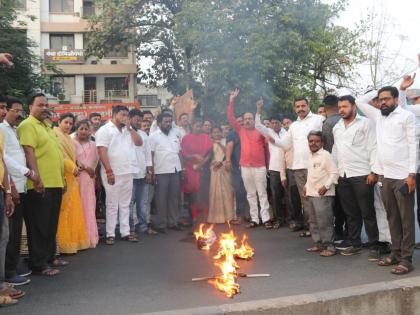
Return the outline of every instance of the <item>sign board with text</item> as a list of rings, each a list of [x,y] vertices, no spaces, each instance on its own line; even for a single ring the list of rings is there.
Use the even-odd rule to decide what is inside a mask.
[[[84,50],[82,49],[59,50],[50,49],[45,49],[44,52],[44,57],[45,61],[53,63],[68,64],[83,64],[85,61],[84,54]]]

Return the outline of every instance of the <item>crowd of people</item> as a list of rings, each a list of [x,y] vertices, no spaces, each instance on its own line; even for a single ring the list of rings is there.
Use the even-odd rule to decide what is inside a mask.
[[[313,245],[306,251],[328,257],[339,254],[346,256],[359,254],[365,246],[369,251],[368,260],[382,266],[392,266],[391,272],[400,275],[413,271],[412,257],[415,246],[415,198],[420,170],[420,127],[415,123],[420,114],[420,106],[408,105],[405,90],[413,84],[416,76],[405,76],[399,90],[389,85],[357,99],[350,95],[324,97],[322,114],[311,113],[309,101],[303,97],[295,99],[294,108],[297,119],[277,114],[267,119],[263,119],[264,101],[261,97],[256,104],[256,113],[248,112],[235,116],[235,100],[239,93],[238,89],[231,92],[227,109],[227,123],[219,124],[183,113],[178,118],[170,108],[164,109],[155,118],[152,112],[117,105],[112,108],[112,119],[104,122],[98,112],[87,117],[64,113],[54,123],[46,96],[39,92],[28,99],[29,115],[25,113],[23,102],[15,97],[0,95],[0,236],[0,304],[12,304],[25,294],[19,286],[30,282],[29,274],[52,277],[60,273],[60,267],[70,264],[60,254],[75,254],[79,251],[96,247],[102,235],[106,245],[111,246],[117,241],[138,242],[141,234],[166,234],[168,229],[192,232],[201,223],[244,225],[251,229],[261,226],[268,230],[286,227],[302,237],[312,237]],[[101,199],[105,205],[105,232],[98,231],[97,214]],[[22,269],[21,258],[22,241],[27,238],[27,268]],[[363,225],[368,242],[362,243]],[[414,99],[414,104],[420,104],[420,96]]]

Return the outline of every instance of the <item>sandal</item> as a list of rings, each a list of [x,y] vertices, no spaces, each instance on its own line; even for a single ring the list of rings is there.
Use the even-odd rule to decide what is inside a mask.
[[[234,225],[240,225],[242,224],[242,220],[240,219],[234,219],[228,222],[231,224]]]
[[[51,266],[56,267],[61,267],[69,265],[69,262],[58,258],[52,261]]]
[[[309,252],[321,252],[322,249],[318,246],[312,246],[314,247],[307,248],[306,251]]]
[[[300,233],[299,236],[300,237],[311,237],[311,233],[308,231],[304,231]]]
[[[329,249],[324,249],[324,250],[320,252],[320,256],[325,257],[330,257],[336,255],[337,253],[336,251],[328,250]]]
[[[406,274],[410,272],[414,269],[412,265],[407,265],[407,266],[400,263],[396,267],[391,270],[391,273],[397,275],[402,275]]]
[[[130,242],[139,242],[139,240],[136,234],[134,233],[131,234],[127,236],[123,237],[122,236],[122,240],[124,240]]]
[[[269,221],[265,222],[264,225],[265,229],[273,229],[273,224]]]
[[[0,295],[0,306],[6,306],[16,304],[18,301],[16,299],[12,299],[10,296],[4,295]]]
[[[50,268],[46,268],[41,271],[33,272],[34,275],[43,276],[49,277],[58,275],[61,272],[57,269]]]
[[[115,241],[115,238],[113,237],[107,237],[106,240],[106,244],[109,245],[114,245]]]
[[[7,287],[0,290],[0,295],[3,296],[8,296],[12,299],[18,299],[23,297],[24,295],[25,297],[25,292],[16,289],[12,287]]]
[[[399,259],[395,256],[391,255],[393,256],[389,256],[384,259],[380,259],[377,264],[379,266],[387,266],[398,265],[399,263]]]
[[[258,224],[252,221],[245,226],[248,228],[254,228],[258,226]]]
[[[282,226],[281,225],[277,220],[276,223],[275,221],[272,227],[274,229],[278,229]]]

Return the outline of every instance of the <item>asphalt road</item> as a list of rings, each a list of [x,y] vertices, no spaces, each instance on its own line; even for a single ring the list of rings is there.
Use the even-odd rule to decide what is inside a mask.
[[[67,258],[71,264],[63,268],[61,274],[55,278],[33,277],[31,284],[23,287],[27,294],[17,305],[0,309],[0,314],[61,314],[99,314],[103,315],[126,314],[135,314],[223,304],[314,292],[382,281],[400,279],[390,273],[388,267],[379,267],[367,261],[367,250],[356,256],[346,257],[338,255],[330,258],[324,258],[312,253],[308,253],[304,250],[311,245],[310,239],[303,239],[286,229],[266,231],[262,227],[246,231],[249,235],[249,241],[256,251],[253,261],[239,261],[241,271],[253,273],[271,273],[271,278],[249,279],[240,279],[241,293],[232,299],[227,298],[206,282],[192,283],[190,278],[209,275],[218,271],[211,258],[214,252],[198,251],[194,243],[185,239],[186,232],[171,231],[167,235],[143,236],[140,243],[117,242],[113,247],[100,244],[98,248],[85,251]],[[416,251],[414,259],[415,270],[409,276],[420,276],[420,253]],[[236,227],[237,234],[241,237],[244,230]],[[217,230],[228,229],[224,225]]]

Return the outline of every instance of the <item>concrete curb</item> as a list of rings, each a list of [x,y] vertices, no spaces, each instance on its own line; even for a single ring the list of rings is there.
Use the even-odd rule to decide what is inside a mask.
[[[366,314],[373,315],[416,315],[420,314],[420,277],[413,277],[392,281],[387,281],[309,294],[291,296],[269,299],[237,303],[162,312],[148,313],[148,315],[154,315],[158,314],[163,315],[214,315],[216,314],[237,315],[249,314],[280,315],[362,315]]]

